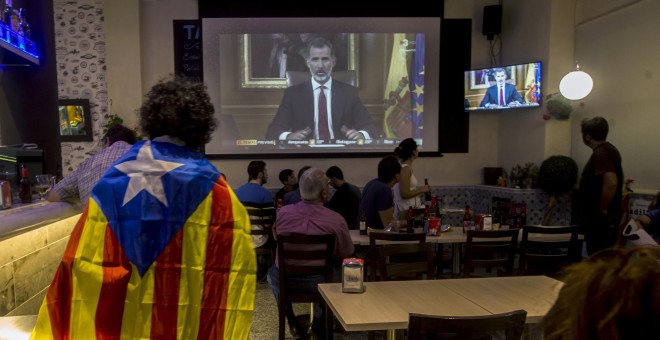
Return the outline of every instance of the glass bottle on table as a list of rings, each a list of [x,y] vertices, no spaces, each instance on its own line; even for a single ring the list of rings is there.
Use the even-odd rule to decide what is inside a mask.
[[[366,213],[364,208],[360,210],[359,221],[359,233],[362,235],[367,235],[366,217]]]
[[[472,218],[469,205],[466,205],[463,220],[463,232],[465,235],[470,228],[472,220]]]
[[[21,167],[21,178],[19,182],[19,197],[21,203],[32,203],[32,186],[30,181],[28,168],[24,164]]]
[[[430,190],[426,192],[424,194],[424,198],[425,204],[428,204],[428,202],[431,202],[432,198],[432,194]],[[429,186],[428,178],[425,178],[424,180],[425,186]],[[430,187],[428,188],[430,189]]]
[[[407,224],[406,231],[408,233],[413,233],[414,223],[415,221],[414,210],[412,206],[409,206],[407,213],[407,221],[406,219]]]

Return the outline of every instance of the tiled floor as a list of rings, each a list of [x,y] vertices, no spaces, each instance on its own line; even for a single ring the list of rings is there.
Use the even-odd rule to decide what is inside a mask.
[[[258,340],[270,340],[277,339],[278,335],[278,321],[277,306],[271,290],[266,283],[258,283],[255,298],[255,307],[252,326],[250,333],[249,339]],[[334,338],[338,340],[348,340],[367,339],[367,332],[361,332],[347,333],[345,332],[335,331]],[[297,315],[305,314],[309,315],[309,304],[295,304],[294,307]],[[285,339],[295,339],[288,333],[288,328],[285,335]]]

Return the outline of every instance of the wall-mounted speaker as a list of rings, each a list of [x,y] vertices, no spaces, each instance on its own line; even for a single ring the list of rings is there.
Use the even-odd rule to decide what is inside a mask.
[[[494,36],[501,33],[502,13],[502,5],[491,5],[487,6],[484,6],[483,15],[483,19],[482,34],[487,36],[487,40],[493,40]]]

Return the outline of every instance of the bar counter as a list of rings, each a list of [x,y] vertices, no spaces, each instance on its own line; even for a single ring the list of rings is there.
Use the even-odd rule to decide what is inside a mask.
[[[61,258],[72,231],[81,214],[81,206],[60,202],[37,201],[31,204],[14,204],[12,208],[0,211],[0,316],[11,316],[36,315]]]

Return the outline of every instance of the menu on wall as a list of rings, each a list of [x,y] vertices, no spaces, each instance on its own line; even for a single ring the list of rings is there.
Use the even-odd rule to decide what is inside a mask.
[[[173,23],[174,42],[175,74],[193,81],[203,81],[201,24],[201,20],[174,20]]]

